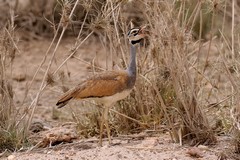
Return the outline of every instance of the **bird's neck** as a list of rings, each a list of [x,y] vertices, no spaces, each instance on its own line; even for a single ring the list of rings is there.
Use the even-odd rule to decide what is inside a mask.
[[[130,63],[127,69],[128,72],[130,76],[136,76],[136,46],[131,44],[130,53]]]

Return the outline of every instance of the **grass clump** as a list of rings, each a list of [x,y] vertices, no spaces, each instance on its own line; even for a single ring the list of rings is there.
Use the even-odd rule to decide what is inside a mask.
[[[21,146],[25,140],[26,136],[25,131],[20,125],[21,120],[18,120],[19,116],[18,111],[20,110],[15,106],[14,101],[14,93],[11,82],[8,77],[11,69],[14,60],[15,54],[17,50],[16,46],[17,40],[15,39],[15,35],[13,21],[11,22],[1,30],[0,44],[1,48],[0,59],[1,64],[0,65],[0,121],[0,151],[4,151],[6,149],[13,151]]]
[[[131,97],[123,101],[118,109],[122,113],[124,113],[140,121],[148,124],[153,128],[155,126],[164,124],[169,131],[174,141],[182,143],[182,139],[187,139],[191,140],[192,144],[208,144],[215,143],[216,139],[207,118],[204,113],[202,107],[202,103],[199,99],[198,95],[200,91],[196,84],[201,83],[196,80],[195,74],[191,70],[192,66],[189,55],[194,48],[190,48],[194,43],[192,36],[192,30],[186,30],[189,28],[193,28],[195,21],[191,22],[191,26],[187,26],[187,22],[182,21],[181,16],[186,17],[183,12],[184,2],[182,4],[178,4],[182,10],[175,10],[176,4],[167,2],[153,2],[147,1],[141,3],[146,14],[142,14],[149,29],[150,34],[148,39],[150,44],[147,49],[141,48],[138,54],[138,62],[139,74],[137,83],[133,93],[132,92]],[[121,126],[131,132],[137,128],[140,130],[145,128],[138,125],[140,124],[135,124],[129,120],[124,120],[121,118],[116,124]],[[195,17],[199,14],[193,11],[191,17]],[[201,6],[197,3],[195,10],[196,10]],[[132,126],[127,129],[126,126]]]

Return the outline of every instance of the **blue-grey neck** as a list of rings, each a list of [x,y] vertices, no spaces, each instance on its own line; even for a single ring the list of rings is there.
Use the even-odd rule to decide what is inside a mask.
[[[127,71],[130,77],[136,77],[136,46],[131,44],[130,53],[130,63],[127,69]]]
[[[136,61],[136,52],[137,44],[141,42],[142,39],[137,39],[139,40],[132,40],[130,44],[131,44],[130,51],[130,63],[127,69],[128,76],[127,83],[127,87],[128,89],[132,89],[134,87],[136,80],[136,74],[137,70]],[[136,36],[135,34],[134,36]]]
[[[127,69],[128,74],[127,87],[127,88],[132,89],[135,84],[136,78],[136,46],[132,44],[131,43],[130,54],[130,63]]]
[[[132,89],[135,84],[137,72],[136,57],[136,46],[132,44],[131,43],[130,54],[130,63],[127,69],[128,74],[127,87],[130,89]]]

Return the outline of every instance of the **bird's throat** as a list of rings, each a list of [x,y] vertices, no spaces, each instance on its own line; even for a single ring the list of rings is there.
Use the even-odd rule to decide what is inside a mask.
[[[134,45],[141,42],[142,39],[138,39],[140,40],[133,40],[132,39],[131,44]]]

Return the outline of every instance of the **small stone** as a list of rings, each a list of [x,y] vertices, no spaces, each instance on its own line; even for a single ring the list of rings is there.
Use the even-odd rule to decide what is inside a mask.
[[[13,80],[20,82],[27,80],[26,79],[26,74],[19,74],[14,76],[13,75]]]
[[[159,141],[157,137],[151,137],[149,138],[145,138],[147,139],[143,140],[141,144],[143,148],[144,147],[151,148],[157,145],[158,143],[159,145]]]
[[[17,157],[14,155],[9,155],[7,159],[9,160],[13,160]]]
[[[201,149],[207,150],[208,148],[208,146],[203,145],[199,145],[198,148]]]
[[[189,157],[198,158],[202,158],[203,156],[203,154],[199,148],[195,147],[191,147],[191,149],[190,147],[186,153],[189,155],[191,156]]]

